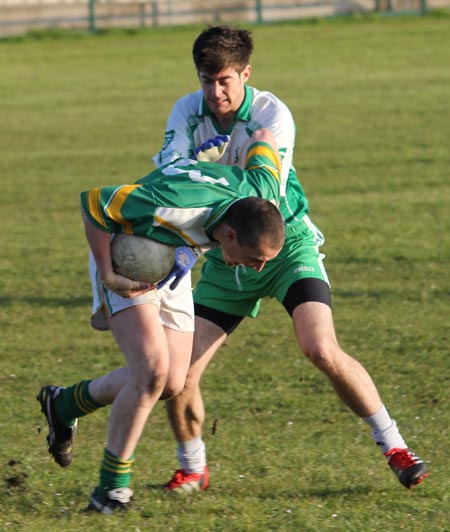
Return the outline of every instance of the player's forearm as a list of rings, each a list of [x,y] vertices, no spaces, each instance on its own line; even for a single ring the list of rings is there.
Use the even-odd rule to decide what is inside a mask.
[[[278,166],[282,166],[279,157],[278,149],[276,141],[273,135],[269,130],[265,128],[260,129],[255,131],[251,138],[251,142],[265,142],[271,146],[278,160]]]
[[[84,225],[86,238],[93,254],[97,267],[99,273],[102,280],[106,280],[108,276],[114,273],[112,263],[110,248],[111,234],[101,230],[94,226],[87,216],[83,208],[81,208]]]

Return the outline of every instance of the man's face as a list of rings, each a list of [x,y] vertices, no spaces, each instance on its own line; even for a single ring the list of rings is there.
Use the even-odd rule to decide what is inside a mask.
[[[225,115],[235,113],[239,108],[245,96],[245,91],[244,87],[250,75],[251,70],[251,66],[247,65],[240,73],[234,67],[229,67],[214,75],[207,74],[201,71],[197,74],[208,106],[212,113],[216,115]]]
[[[240,265],[248,266],[259,272],[262,270],[266,262],[276,257],[282,248],[274,249],[262,240],[260,242],[258,247],[243,246],[239,244],[235,236],[232,238],[228,238],[225,242],[221,242],[222,251],[225,264],[230,267]]]

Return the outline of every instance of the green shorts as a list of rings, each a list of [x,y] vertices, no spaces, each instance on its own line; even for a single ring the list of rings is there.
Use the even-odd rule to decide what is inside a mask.
[[[286,227],[286,240],[283,248],[276,258],[267,262],[262,271],[258,272],[245,266],[239,266],[231,268],[225,265],[220,248],[209,251],[206,255],[207,259],[203,266],[201,276],[194,291],[194,303],[201,305],[233,315],[256,317],[258,313],[261,298],[268,297],[275,298],[282,303],[290,286],[299,279],[312,278],[319,279],[329,284],[328,278],[323,263],[324,255],[320,253],[319,248],[324,242],[324,237],[317,227],[312,223],[308,216],[304,216],[301,221]]]

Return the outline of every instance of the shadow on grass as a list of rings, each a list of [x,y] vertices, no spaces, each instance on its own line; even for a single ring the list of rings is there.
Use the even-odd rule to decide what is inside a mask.
[[[374,290],[356,289],[348,290],[336,288],[333,292],[335,297],[339,297],[347,299],[358,299],[363,298],[380,299],[384,299],[390,297],[397,297],[399,291],[395,290]]]
[[[68,308],[84,306],[90,306],[92,303],[92,298],[86,296],[69,298],[65,297],[54,297],[32,296],[0,296],[0,304],[3,308],[13,304],[23,303],[34,306],[43,307],[63,307]]]
[[[336,487],[336,488],[315,489],[303,491],[303,495],[306,495],[312,498],[329,498],[346,496],[351,495],[368,495],[372,490],[369,486],[365,485],[360,485],[358,486],[348,486],[340,488]]]
[[[294,492],[287,492],[281,487],[279,492],[271,490],[271,492],[257,493],[257,496],[259,500],[280,498],[287,499],[305,499],[305,497],[323,499],[341,498],[355,495],[360,496],[360,495],[367,496],[372,492],[372,488],[367,485],[352,485],[354,486],[336,487],[332,487],[320,489],[299,489]],[[152,483],[150,484],[145,484],[147,489],[160,493],[164,486],[162,483]],[[220,493],[221,490],[215,491],[213,486],[206,493],[214,491],[216,495]],[[251,491],[251,496],[255,497],[255,491]],[[178,497],[183,498],[183,495],[177,495]],[[198,494],[201,495],[200,491]]]
[[[288,500],[323,499],[346,498],[354,496],[366,496],[370,494],[372,490],[368,485],[355,485],[351,486],[347,485],[342,487],[329,487],[313,489],[299,488],[298,490],[286,492],[282,487],[278,492],[276,491],[266,492],[258,494],[258,498],[261,500],[280,498]]]

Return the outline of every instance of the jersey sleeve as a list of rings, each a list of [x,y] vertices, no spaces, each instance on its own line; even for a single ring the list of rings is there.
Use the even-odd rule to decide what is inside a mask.
[[[137,234],[142,236],[146,236],[147,230],[151,225],[153,219],[152,214],[154,211],[154,203],[149,192],[141,193],[143,185],[139,184],[132,185],[108,186],[85,191],[81,193],[81,203],[86,215],[93,225],[102,230],[111,233],[118,233]]]
[[[199,98],[198,93],[193,93],[187,95],[176,102],[167,121],[163,145],[161,149],[152,159],[157,168],[170,163],[181,157],[189,158],[193,156],[195,146],[192,131],[192,122],[196,114],[199,103]]]
[[[279,159],[270,145],[264,142],[252,143],[247,152],[245,169],[247,173],[248,181],[259,191],[259,195],[263,198],[273,201],[278,205],[280,199],[281,187],[281,174],[282,170],[280,164]]]

